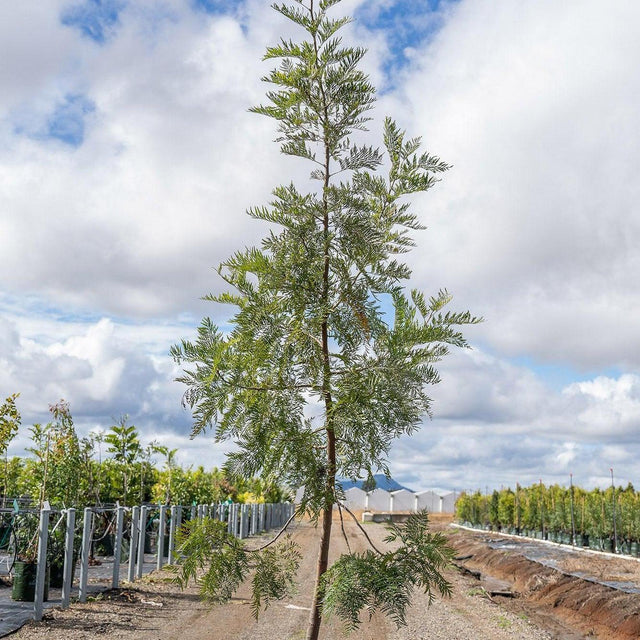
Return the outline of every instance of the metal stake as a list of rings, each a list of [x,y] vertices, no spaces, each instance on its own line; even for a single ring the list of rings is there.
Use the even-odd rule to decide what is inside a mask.
[[[121,559],[123,530],[124,514],[124,507],[118,505],[116,509],[116,527],[114,549],[114,561],[112,577],[112,588],[116,589],[119,585],[119,579]]]
[[[34,619],[38,621],[42,620],[46,571],[46,561],[48,538],[48,531],[50,511],[48,504],[45,505],[40,512],[39,531],[36,582],[34,602]]]
[[[67,511],[67,519],[65,543],[63,578],[63,585],[62,590],[61,605],[63,609],[68,608],[70,601],[70,596],[73,580],[73,543],[75,523],[75,518],[76,510],[70,507]]]
[[[161,569],[164,563],[164,540],[166,528],[166,505],[160,505],[157,548],[157,560],[156,565],[157,571]]]
[[[93,516],[92,508],[86,507],[84,510],[83,531],[81,555],[79,594],[79,599],[82,603],[86,602],[90,548],[91,544],[91,535]]]
[[[141,578],[143,573],[144,553],[147,515],[148,507],[143,504],[140,508],[140,516],[138,534],[139,532],[138,541],[137,558],[136,577]]]
[[[137,553],[139,515],[140,507],[135,505],[132,510],[131,520],[130,535],[129,561],[128,570],[128,581],[132,583],[135,578],[135,568]]]

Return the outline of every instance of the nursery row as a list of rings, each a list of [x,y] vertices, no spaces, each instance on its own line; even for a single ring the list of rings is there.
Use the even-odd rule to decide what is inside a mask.
[[[528,535],[556,541],[588,546],[605,550],[620,550],[636,554],[640,540],[640,493],[636,492],[630,483],[626,488],[612,486],[605,490],[597,489],[588,491],[576,486],[565,487],[558,485],[546,486],[541,483],[529,486],[504,489],[487,494],[463,492],[456,502],[456,516],[458,521],[472,526]]]
[[[230,499],[234,502],[280,502],[287,499],[287,494],[277,484],[258,479],[232,479],[223,471],[216,469],[207,472],[203,467],[185,469],[176,464],[177,450],[162,446],[155,442],[143,443],[138,429],[123,417],[105,432],[93,432],[87,437],[78,437],[68,403],[62,401],[50,407],[52,420],[46,424],[35,424],[28,428],[30,445],[26,450],[29,456],[7,458],[7,446],[21,427],[20,415],[15,404],[16,396],[10,396],[0,407],[0,454],[4,454],[4,463],[0,465],[0,506],[10,506],[14,497],[29,499],[39,506],[45,500],[57,507],[76,507],[86,504],[114,504],[129,505],[147,502],[173,504],[213,503]]]
[[[49,586],[62,588],[62,607],[68,605],[77,565],[79,565],[78,593],[80,601],[86,600],[88,575],[94,555],[112,556],[111,587],[117,589],[121,576],[121,563],[128,563],[124,574],[129,581],[142,577],[145,554],[155,554],[155,568],[160,569],[166,561],[170,563],[180,557],[180,545],[202,521],[216,520],[230,537],[243,538],[283,526],[294,513],[294,506],[289,503],[270,504],[266,503],[243,504],[227,502],[217,504],[188,506],[144,505],[128,508],[119,506],[113,509],[97,508],[84,508],[82,520],[73,508],[57,512],[45,507],[39,511],[2,511],[0,531],[0,557],[13,577],[12,597],[17,600],[35,601],[36,620],[42,615],[42,603],[46,600]]]

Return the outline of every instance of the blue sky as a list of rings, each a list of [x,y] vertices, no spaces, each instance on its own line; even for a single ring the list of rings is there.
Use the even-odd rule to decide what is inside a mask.
[[[390,467],[397,480],[414,488],[473,488],[539,480],[564,482],[570,472],[584,486],[606,485],[610,466],[621,483],[638,482],[640,451],[640,228],[636,211],[640,188],[634,172],[640,161],[640,80],[634,65],[640,54],[638,5],[618,2],[605,13],[596,1],[563,6],[549,0],[418,2],[382,0],[343,0],[354,21],[344,33],[345,40],[369,48],[364,63],[379,91],[368,144],[378,145],[381,122],[387,113],[453,167],[434,190],[413,203],[428,228],[409,257],[414,285],[431,294],[444,286],[454,294],[454,306],[484,316],[487,322],[468,331],[473,349],[453,354],[441,367],[442,383],[433,389],[434,416],[412,440],[400,440],[391,452]],[[213,269],[235,249],[258,242],[266,229],[243,214],[248,207],[266,203],[272,187],[292,179],[304,188],[309,170],[278,154],[273,123],[247,112],[264,98],[264,47],[296,33],[264,1],[170,0],[48,0],[42,4],[5,3],[0,10],[0,82],[0,234],[0,395],[18,392],[25,425],[47,419],[47,406],[62,397],[68,400],[81,431],[108,427],[114,418],[127,412],[146,437],[179,449],[182,463],[200,462],[205,449],[211,466],[222,463],[225,444],[188,440],[190,418],[180,405],[182,390],[172,379],[179,373],[167,355],[171,344],[192,334],[205,313],[225,324],[225,310],[203,303],[200,296],[223,288]],[[10,450],[20,454],[28,444],[26,428]]]
[[[411,61],[412,53],[417,48],[423,47],[437,34],[445,19],[446,12],[457,0],[426,0],[422,2],[415,2],[411,0],[399,0],[388,2],[370,0],[361,4],[353,16],[358,24],[384,39],[388,48],[388,52],[382,65],[387,77],[383,91],[389,85],[394,85],[394,76],[398,73]]]
[[[71,4],[64,8],[61,15],[61,21],[63,25],[78,29],[83,35],[99,44],[105,43],[114,32],[119,22],[119,12],[128,4],[122,0],[85,0],[81,2]]]

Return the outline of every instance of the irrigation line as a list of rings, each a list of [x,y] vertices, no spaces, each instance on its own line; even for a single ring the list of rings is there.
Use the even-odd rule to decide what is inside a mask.
[[[514,534],[510,534],[498,531],[490,531],[467,526],[452,522],[449,526],[469,531],[492,535],[496,535],[525,542],[530,542],[542,544],[568,552],[574,552],[592,555],[599,557],[617,558],[623,560],[631,560],[636,562],[640,562],[640,557],[619,553],[608,552],[581,546],[565,544],[543,539]]]

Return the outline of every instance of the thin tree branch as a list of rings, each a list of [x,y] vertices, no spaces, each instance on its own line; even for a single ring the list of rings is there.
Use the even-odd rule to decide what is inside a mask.
[[[337,504],[340,518],[341,526],[342,533],[346,543],[349,554],[351,554],[351,550],[350,546],[344,527],[344,523],[342,513],[342,505],[339,503]]]
[[[246,552],[251,553],[256,553],[268,547],[272,544],[277,541],[279,537],[283,534],[289,525],[295,518],[297,514],[297,510],[294,510],[294,512],[274,538],[267,543],[255,549],[245,549]]]
[[[289,391],[299,389],[313,389],[317,387],[315,385],[307,384],[279,385],[281,386],[258,386],[244,385],[240,383],[229,381],[218,370],[217,374],[218,378],[226,385],[235,387],[243,390],[263,392],[272,391]]]
[[[359,522],[356,516],[348,508],[344,503],[339,503],[351,516],[371,546],[380,556],[384,555],[373,543],[371,539]]]

